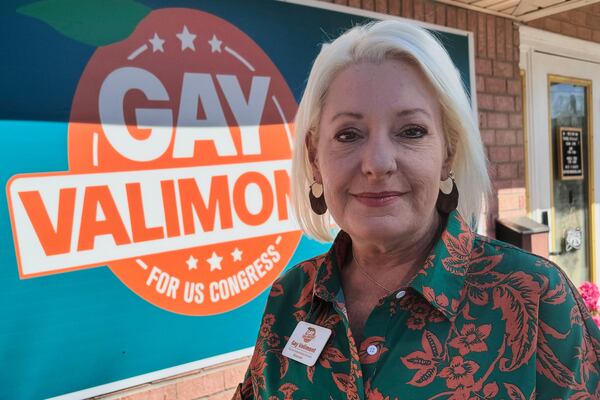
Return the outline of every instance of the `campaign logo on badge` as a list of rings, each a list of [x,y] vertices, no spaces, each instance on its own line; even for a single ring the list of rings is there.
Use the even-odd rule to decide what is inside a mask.
[[[213,15],[193,9],[174,8],[156,10],[145,17],[128,39],[96,50],[84,70],[74,96],[68,130],[68,172],[15,175],[6,186],[20,278],[27,278],[107,265],[122,282],[144,299],[165,310],[188,315],[208,315],[226,312],[252,300],[272,283],[289,261],[302,235],[291,215],[289,200],[293,118],[298,105],[280,72],[267,55],[250,37],[228,22]]]
[[[306,343],[308,343],[313,340],[316,336],[316,332],[315,328],[311,327],[308,327],[306,331],[303,335],[303,341]]]

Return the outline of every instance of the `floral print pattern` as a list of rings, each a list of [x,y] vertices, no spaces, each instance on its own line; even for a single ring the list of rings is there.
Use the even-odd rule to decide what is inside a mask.
[[[298,399],[366,399],[373,400],[430,399],[466,400],[483,399],[600,399],[600,334],[577,290],[560,269],[548,261],[501,242],[475,235],[456,211],[449,215],[445,230],[408,288],[399,288],[407,293],[396,297],[396,292],[382,299],[372,311],[364,328],[364,341],[356,344],[348,322],[340,278],[340,269],[350,250],[351,240],[345,232],[339,232],[329,253],[301,263],[286,273],[274,283],[261,325],[253,357],[243,382],[238,387],[233,399],[289,400]],[[310,367],[287,358],[280,353],[299,320],[328,327],[333,333],[314,366]]]
[[[474,379],[473,377],[479,368],[478,364],[472,361],[464,360],[462,356],[455,356],[450,363],[450,365],[444,368],[439,374],[439,376],[446,379],[447,388],[468,388],[474,386]]]
[[[483,352],[487,351],[487,346],[485,342],[491,331],[491,324],[487,324],[478,326],[474,324],[465,324],[461,330],[460,335],[453,338],[448,344],[458,350],[462,357],[470,352]]]

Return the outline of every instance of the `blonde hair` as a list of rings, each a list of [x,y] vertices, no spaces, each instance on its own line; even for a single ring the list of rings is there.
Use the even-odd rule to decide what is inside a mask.
[[[292,205],[300,226],[307,235],[320,241],[332,241],[332,221],[329,211],[321,216],[312,212],[308,199],[308,192],[313,176],[305,141],[308,132],[318,141],[318,128],[321,112],[330,83],[339,72],[350,65],[365,62],[379,63],[391,59],[410,60],[422,70],[438,94],[441,109],[447,154],[454,154],[452,167],[460,194],[458,211],[474,227],[478,221],[483,198],[489,192],[490,182],[487,170],[487,162],[477,124],[459,73],[444,48],[435,37],[424,29],[413,24],[396,20],[386,20],[352,28],[329,44],[323,46],[313,65],[295,120],[295,140],[292,161]]]

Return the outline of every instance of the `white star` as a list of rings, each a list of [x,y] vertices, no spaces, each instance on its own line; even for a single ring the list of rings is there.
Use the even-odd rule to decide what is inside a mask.
[[[219,257],[214,250],[210,258],[206,260],[210,265],[210,270],[211,272],[215,270],[215,269],[222,270],[221,266],[221,262],[223,258],[224,257]]]
[[[197,35],[190,33],[187,27],[187,26],[184,25],[183,30],[181,33],[176,34],[176,36],[180,39],[181,43],[181,50],[183,51],[188,48],[193,49],[191,50],[195,51],[195,47],[194,43],[193,43]]]
[[[214,36],[214,33],[212,39],[208,41],[211,47],[211,53],[218,52],[220,53],[221,51],[221,47],[222,41],[218,40],[215,34]]]
[[[186,262],[186,263],[188,266],[188,270],[197,269],[197,265],[198,259],[194,258],[191,254],[190,256]]]
[[[242,260],[242,256],[243,252],[241,251],[236,247],[234,251],[230,254],[233,256],[233,260],[236,261],[240,261]]]
[[[163,52],[164,52],[163,45],[165,41],[158,36],[156,32],[151,40],[150,38],[149,41],[152,45],[152,49],[153,53],[158,51]]]

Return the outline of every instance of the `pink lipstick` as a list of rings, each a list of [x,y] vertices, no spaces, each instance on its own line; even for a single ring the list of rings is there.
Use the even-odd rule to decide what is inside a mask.
[[[358,201],[365,205],[372,207],[380,207],[389,205],[395,201],[404,194],[403,192],[393,191],[385,191],[381,192],[364,192],[352,194]]]

